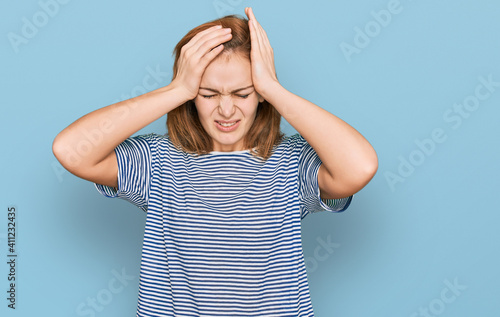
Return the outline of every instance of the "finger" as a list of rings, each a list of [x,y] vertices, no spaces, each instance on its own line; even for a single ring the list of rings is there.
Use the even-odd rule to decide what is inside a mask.
[[[255,29],[259,31],[263,30],[260,24],[256,18],[252,8],[250,6],[248,10],[249,11],[249,15],[250,19],[252,22]]]
[[[269,39],[268,40],[267,34],[263,28],[261,27],[259,27],[259,34],[260,32],[259,38],[261,47],[268,53],[272,53],[272,50]]]
[[[253,27],[255,30],[256,28],[255,20],[256,21],[253,11],[253,9],[251,7],[247,7],[245,10],[245,12],[249,20],[250,27],[254,26]]]
[[[255,52],[261,56],[265,56],[265,53],[268,51],[266,45],[265,39],[263,39],[263,36],[261,32],[252,25],[254,41],[252,43],[252,48],[255,48]]]
[[[264,49],[266,47],[267,37],[266,33],[265,32],[256,18],[252,8],[248,7],[246,12],[250,20],[251,29],[252,28],[253,28],[255,32],[254,33],[256,38],[257,38],[260,49]]]
[[[252,22],[254,26],[254,27],[257,31],[260,44],[265,46],[268,41],[267,33],[265,31],[261,25],[257,20],[254,13],[252,8],[250,8],[249,10],[252,18]]]
[[[254,20],[255,18],[255,17],[252,7],[247,7],[246,9],[246,13],[250,20]]]
[[[226,35],[228,32],[228,30],[220,29],[216,29],[218,30],[213,30],[210,32],[208,32],[197,37],[193,37],[192,41],[191,41],[187,44],[186,45],[185,51],[190,55],[191,55],[196,52],[199,51],[200,47],[206,43],[207,41],[211,41],[215,38]],[[215,44],[214,47],[216,46]]]
[[[257,37],[259,44],[259,46],[261,50],[266,52],[267,53],[272,54],[272,49],[267,34],[261,25],[256,19],[252,9],[248,10],[251,11],[251,16],[253,16],[252,22],[253,22],[254,29],[256,30]]]
[[[185,46],[186,50],[190,48],[195,46],[200,43],[200,41],[206,40],[208,38],[212,38],[224,32],[221,25],[217,25],[212,27],[211,27],[200,32],[195,35]]]
[[[230,28],[221,34],[217,36],[213,37],[208,37],[208,35],[200,40],[192,47],[184,53],[184,57],[185,61],[191,61],[189,62],[194,68],[198,64],[205,55],[215,48],[221,44],[226,42],[230,40],[232,36]],[[206,65],[199,65],[202,67],[206,67]]]
[[[232,34],[230,33],[231,29],[226,30],[224,33],[213,38],[209,38],[204,41],[205,42],[199,41],[199,46],[197,47],[193,47],[193,50],[196,49],[195,53],[193,53],[193,57],[197,57],[201,58],[206,54],[208,53],[216,47],[220,46],[219,45],[228,41],[232,38]]]
[[[205,69],[208,65],[213,60],[223,51],[225,45],[221,44],[213,48],[200,59],[200,65]]]
[[[250,37],[251,46],[252,50],[250,51],[255,52],[259,52],[260,54],[260,45],[258,37],[257,31],[254,26],[250,19],[249,21]]]
[[[189,40],[184,46],[187,47],[191,46],[201,37],[206,34],[218,29],[220,29],[223,27],[220,25],[216,25],[202,31],[198,33]]]
[[[213,59],[221,53],[224,48],[223,44],[231,39],[231,33],[226,33],[228,34],[221,35],[215,38],[208,40],[203,43],[198,47],[193,47],[192,49],[193,51],[188,53],[189,57],[190,63],[191,67],[196,72],[200,71],[203,72],[204,70]]]
[[[260,51],[259,47],[260,43],[259,37],[260,35],[258,31],[257,30],[254,20],[255,19],[251,7],[247,7],[245,12],[247,15],[249,19],[249,26],[251,37],[251,44],[255,49]]]

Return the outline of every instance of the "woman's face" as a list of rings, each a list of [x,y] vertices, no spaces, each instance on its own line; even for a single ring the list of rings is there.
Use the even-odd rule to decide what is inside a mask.
[[[194,100],[200,120],[207,133],[211,136],[213,143],[213,151],[227,152],[245,150],[243,140],[253,123],[256,115],[258,103],[265,100],[257,94],[253,86],[250,61],[239,54],[228,53],[231,55],[219,56],[208,65],[202,77],[198,95]],[[221,121],[226,122],[226,128],[220,124]]]

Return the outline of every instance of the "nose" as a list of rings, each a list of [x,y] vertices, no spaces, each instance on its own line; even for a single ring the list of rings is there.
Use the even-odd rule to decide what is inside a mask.
[[[219,114],[227,118],[231,118],[235,111],[235,106],[233,100],[230,96],[221,96],[219,100],[219,105],[218,110],[219,108]]]

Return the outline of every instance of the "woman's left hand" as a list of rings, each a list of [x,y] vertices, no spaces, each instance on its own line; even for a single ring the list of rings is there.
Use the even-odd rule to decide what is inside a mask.
[[[274,56],[273,51],[266,33],[255,17],[252,8],[246,6],[245,12],[249,19],[249,26],[251,38],[251,56],[252,80],[255,88],[258,93],[265,98],[266,89],[273,87],[273,85],[279,83],[276,74],[274,62]]]

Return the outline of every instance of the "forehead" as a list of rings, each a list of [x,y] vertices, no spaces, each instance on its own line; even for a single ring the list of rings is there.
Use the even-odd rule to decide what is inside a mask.
[[[251,64],[247,57],[243,57],[239,54],[223,54],[225,55],[219,56],[208,65],[202,77],[200,86],[210,88],[216,89],[221,91],[228,90],[228,91],[248,86],[252,84],[251,75]]]

